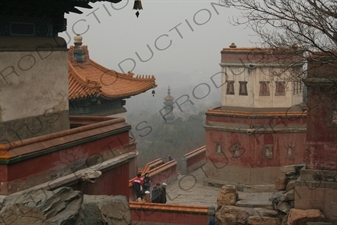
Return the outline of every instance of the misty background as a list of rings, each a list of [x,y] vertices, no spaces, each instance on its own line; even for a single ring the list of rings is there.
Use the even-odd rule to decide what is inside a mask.
[[[180,163],[180,159],[183,155],[205,144],[205,134],[203,126],[205,119],[205,113],[208,108],[220,106],[221,96],[220,51],[228,46],[233,42],[239,47],[252,47],[256,45],[257,38],[250,29],[246,29],[242,26],[233,26],[229,21],[241,16],[237,9],[227,7],[219,1],[198,1],[192,0],[166,1],[160,0],[152,1],[142,0],[143,10],[139,10],[140,16],[136,17],[136,10],[132,10],[134,2],[133,0],[124,0],[118,4],[104,3],[99,2],[91,3],[92,9],[79,8],[82,14],[66,14],[67,22],[67,31],[59,35],[65,39],[69,46],[73,45],[73,38],[77,33],[83,36],[83,44],[88,46],[90,58],[100,64],[110,69],[125,73],[131,71],[136,75],[155,75],[157,86],[154,97],[151,90],[126,100],[127,120],[132,126],[131,134],[137,141],[137,148],[140,153],[138,158],[140,168],[148,161],[161,157],[165,160],[169,153]],[[169,85],[171,90],[171,94],[175,99],[175,106],[173,111],[176,118],[174,129],[170,130],[166,128],[161,112]]]

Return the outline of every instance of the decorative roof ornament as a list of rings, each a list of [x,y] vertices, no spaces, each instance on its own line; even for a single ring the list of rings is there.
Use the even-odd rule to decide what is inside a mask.
[[[233,43],[228,47],[231,48],[236,48],[237,46],[236,47],[235,43]]]
[[[168,95],[172,94],[171,93],[170,90],[170,86],[168,86]]]
[[[79,48],[82,44],[82,40],[83,40],[82,36],[78,34],[77,33],[75,37],[74,35],[74,44],[75,48]]]
[[[138,19],[140,13],[139,12],[138,10],[142,10],[143,9],[142,6],[141,0],[135,0],[133,8],[133,10],[137,10],[138,11],[134,14],[137,16]]]

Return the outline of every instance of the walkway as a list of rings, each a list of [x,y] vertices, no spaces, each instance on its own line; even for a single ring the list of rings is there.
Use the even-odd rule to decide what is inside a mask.
[[[202,169],[198,169],[189,175],[185,176],[179,175],[177,180],[167,185],[167,204],[179,204],[199,206],[212,206],[217,207],[217,199],[220,189],[219,187],[205,186],[203,184],[204,174]],[[268,192],[260,193],[251,193],[239,192],[239,200],[237,205],[240,206],[264,207],[268,205],[271,206],[269,199],[272,193]]]

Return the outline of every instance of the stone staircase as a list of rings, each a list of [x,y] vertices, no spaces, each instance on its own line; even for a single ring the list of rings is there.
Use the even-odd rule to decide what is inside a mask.
[[[216,213],[216,216],[220,225],[276,225],[280,225],[282,221],[278,211],[274,209],[272,202],[270,200],[272,194],[271,192],[255,193],[238,192],[234,186],[228,185],[222,187],[218,197],[218,209]]]
[[[322,212],[318,209],[311,209],[303,210],[294,208],[295,195],[300,193],[295,192],[296,183],[299,179],[300,171],[304,166],[302,163],[297,165],[291,165],[282,167],[282,172],[286,175],[275,180],[274,192],[255,192],[257,193],[237,192],[238,189],[236,185],[224,185],[220,190],[217,201],[218,208],[216,212],[216,217],[218,221],[218,225],[310,225],[331,225],[334,223],[326,223],[327,220]]]

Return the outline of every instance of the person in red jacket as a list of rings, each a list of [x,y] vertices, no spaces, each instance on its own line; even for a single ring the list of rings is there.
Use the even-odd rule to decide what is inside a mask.
[[[138,173],[136,178],[133,181],[133,189],[134,189],[136,193],[137,199],[142,197],[142,191],[143,181],[141,177],[141,173]]]

